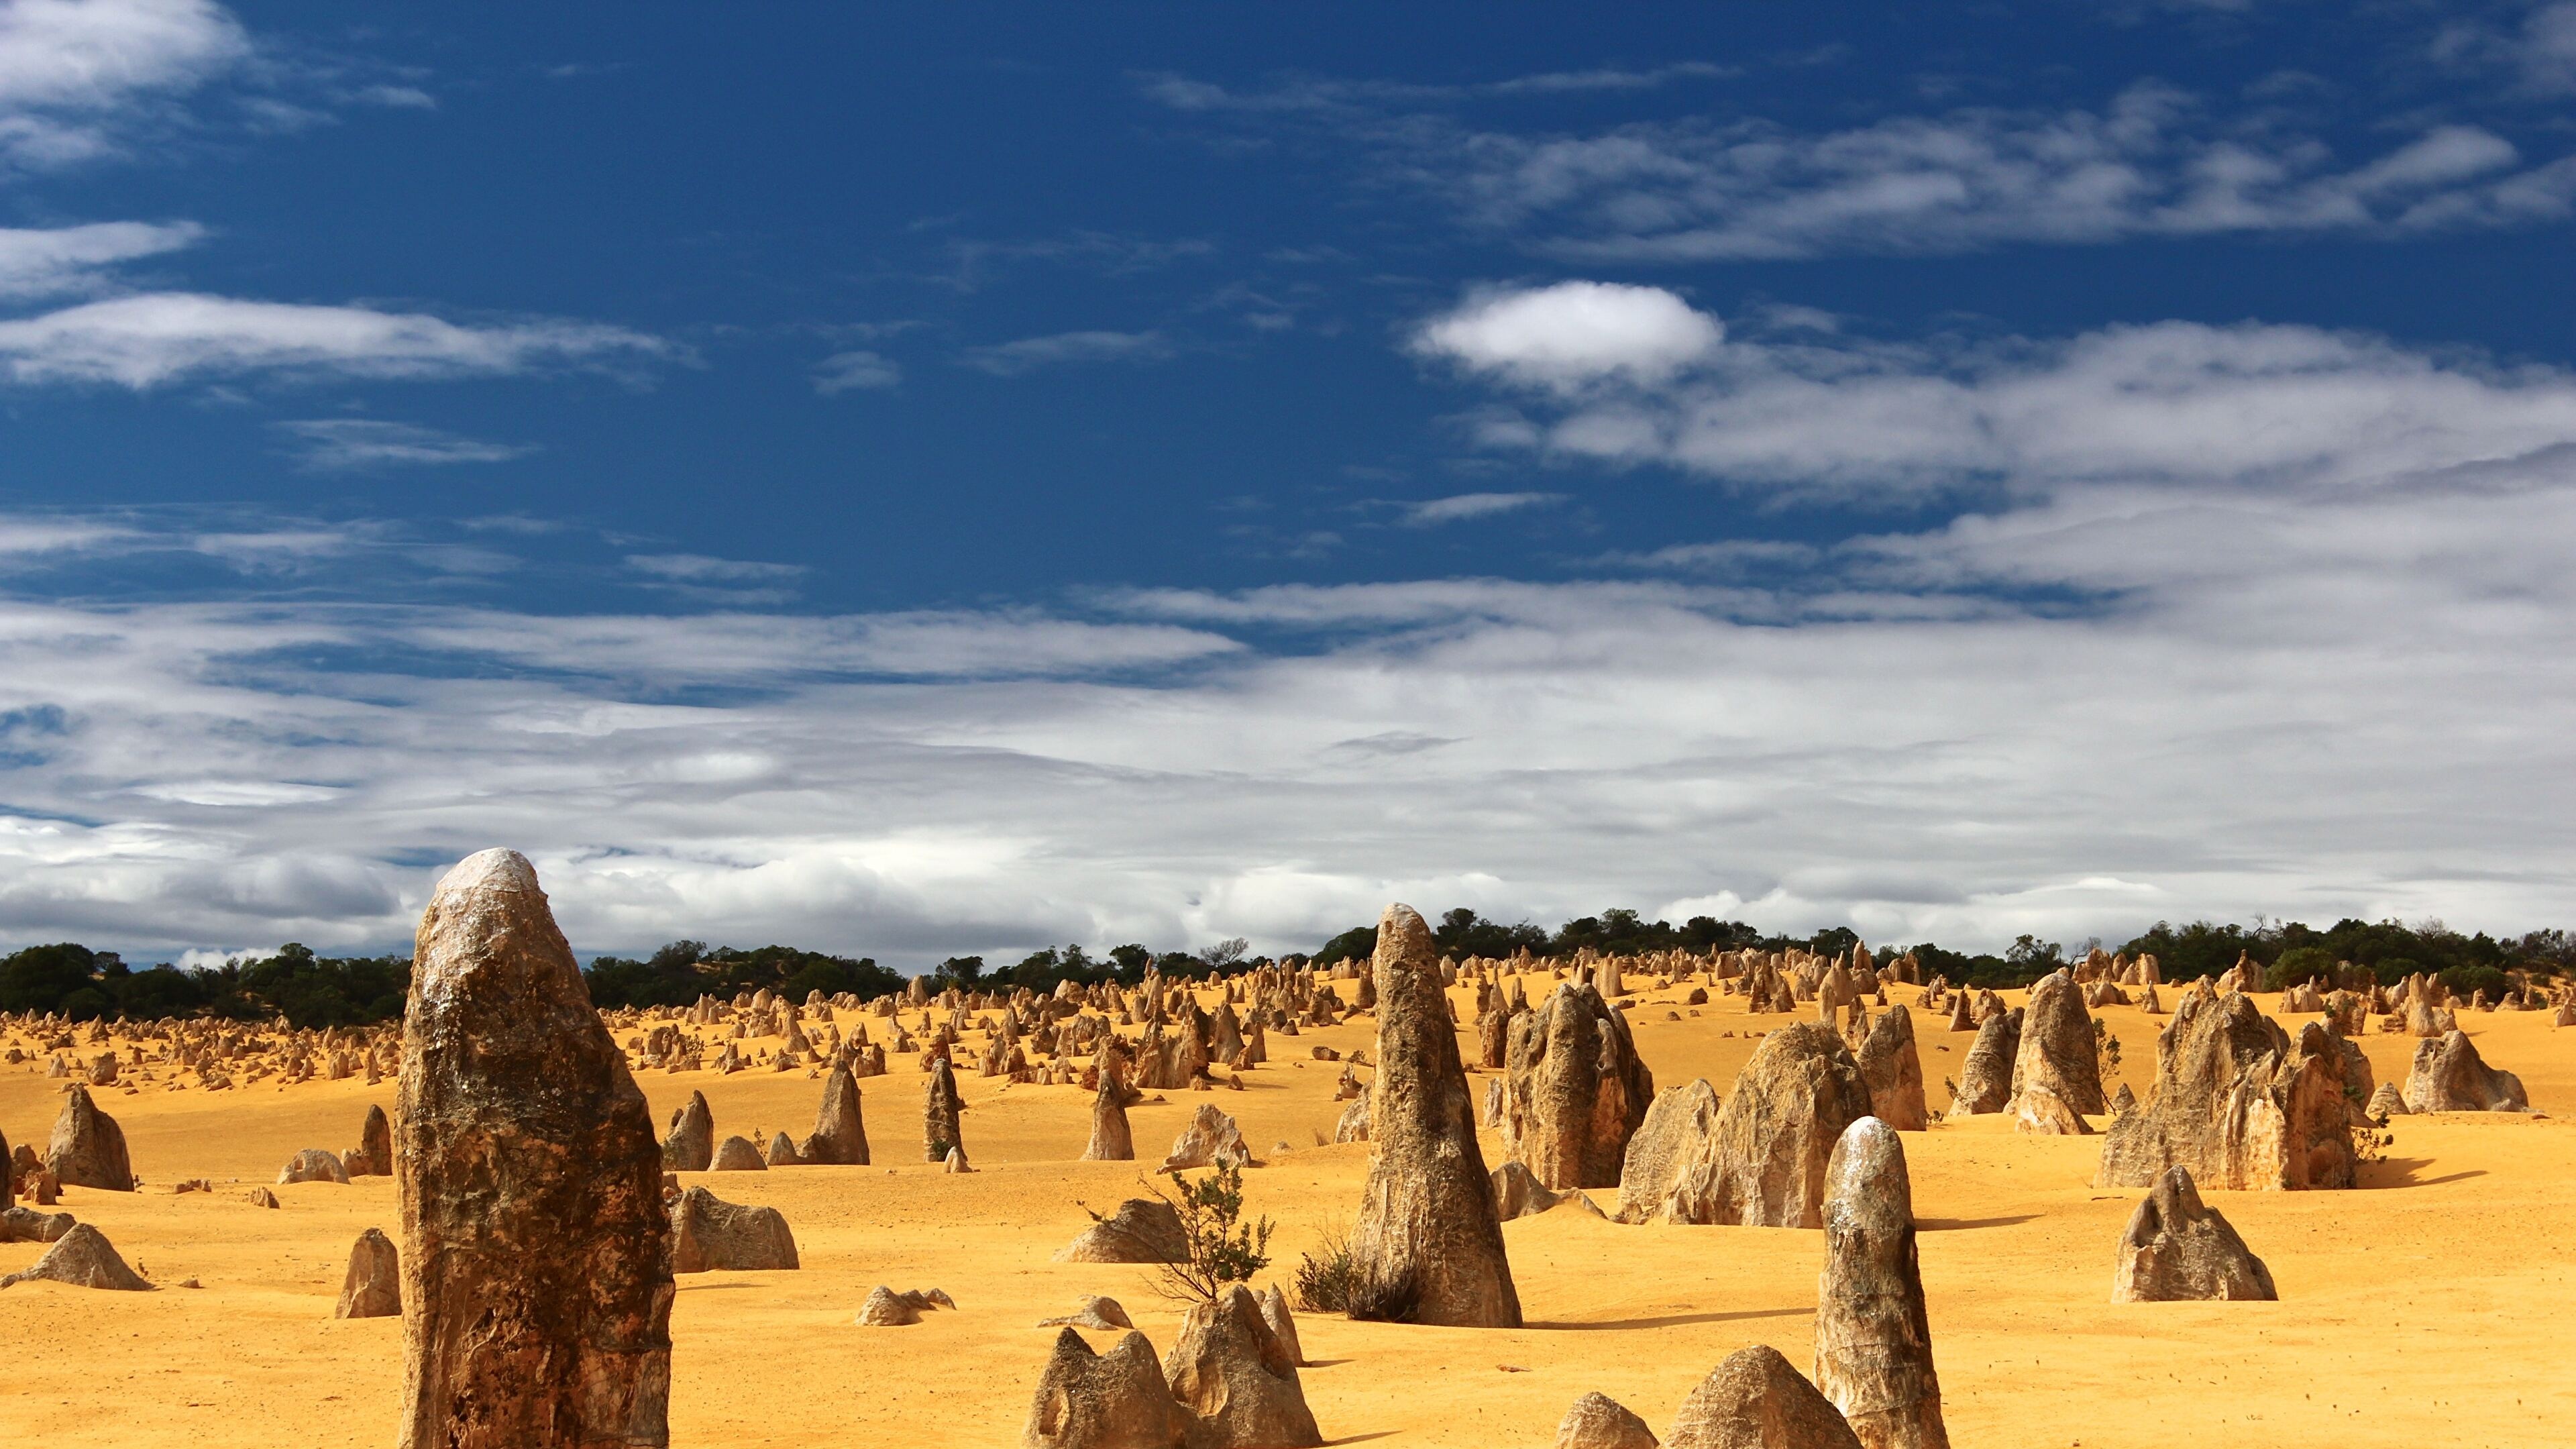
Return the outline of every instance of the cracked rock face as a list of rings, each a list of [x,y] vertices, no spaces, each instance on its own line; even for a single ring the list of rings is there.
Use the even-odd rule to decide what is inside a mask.
[[[1071,1326],[1061,1329],[1040,1378],[1021,1439],[1022,1449],[1186,1449],[1194,1420],[1174,1397],[1149,1342],[1141,1332],[1127,1332],[1107,1354],[1096,1354]]]
[[[1677,1171],[1662,1208],[1666,1220],[1685,1223],[1820,1228],[1828,1162],[1845,1128],[1869,1114],[1870,1098],[1857,1065],[1837,1031],[1819,1022],[1804,1022],[1769,1033],[1741,1071],[1708,1136],[1696,1144]]]
[[[1656,1449],[1657,1440],[1641,1418],[1612,1399],[1595,1391],[1577,1399],[1560,1422],[1555,1443],[1556,1449]]]
[[[1200,1421],[1192,1442],[1201,1449],[1308,1449],[1324,1442],[1304,1397],[1294,1355],[1270,1328],[1253,1293],[1236,1283],[1217,1301],[1190,1304],[1175,1343],[1163,1360],[1163,1372],[1174,1399]]]
[[[1590,984],[1569,982],[1562,984],[1537,1010],[1510,1019],[1503,1135],[1509,1157],[1526,1165],[1542,1186],[1555,1190],[1618,1186],[1628,1143],[1654,1100],[1653,1076],[1636,1052],[1625,1018]]]
[[[2187,1169],[2177,1165],[2161,1176],[2133,1214],[2121,1241],[2112,1297],[2115,1302],[2195,1300],[2277,1300],[2278,1294],[2267,1268],[2220,1213],[2204,1204]]]
[[[1654,1099],[1625,1153],[1619,1184],[1620,1206],[1615,1220],[1625,1223],[1645,1223],[1659,1214],[1681,1164],[1714,1131],[1720,1105],[1716,1092],[1703,1077],[1662,1091]]]
[[[2195,1182],[2229,1190],[2346,1188],[2353,1185],[2356,1159],[2351,1136],[2351,1100],[2367,1092],[2367,1064],[2351,1046],[2318,1022],[2304,1025],[2296,1042],[2241,994],[2218,995],[2204,980],[2183,995],[2158,1039],[2157,1087],[2148,1104],[2119,1114],[2108,1131],[2096,1186],[2150,1187],[2172,1167],[2186,1167]]]
[[[1409,906],[1391,905],[1381,919],[1372,970],[1379,1016],[1377,1068],[1367,1101],[1371,1159],[1362,1205],[1349,1239],[1355,1274],[1352,1317],[1462,1327],[1519,1327],[1522,1319],[1493,1199],[1493,1187],[1477,1141],[1473,1104],[1457,1047],[1431,932]]]
[[[406,1017],[396,1139],[406,1360],[401,1444],[408,1449],[525,1449],[529,1446],[665,1446],[673,1289],[661,1188],[662,1161],[646,1102],[596,1010],[529,863],[514,852],[494,849],[466,858],[442,880],[421,922]]]
[[[2420,1041],[2401,1097],[2412,1113],[2467,1111],[2524,1112],[2530,1110],[2524,1088],[2516,1074],[2487,1066],[2468,1035],[2455,1029],[2439,1037]]]

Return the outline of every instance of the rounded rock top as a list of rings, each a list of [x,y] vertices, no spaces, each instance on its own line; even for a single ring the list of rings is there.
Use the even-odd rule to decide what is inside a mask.
[[[436,889],[437,895],[488,890],[539,892],[540,888],[534,866],[516,850],[494,846],[463,858],[442,877]]]

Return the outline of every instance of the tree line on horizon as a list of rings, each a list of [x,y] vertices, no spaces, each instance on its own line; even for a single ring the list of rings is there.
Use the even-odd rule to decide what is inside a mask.
[[[130,967],[115,953],[59,942],[0,956],[0,1011],[64,1015],[72,1020],[207,1017],[253,1022],[282,1018],[299,1029],[373,1024],[401,1016],[409,984],[409,956],[323,957],[294,942],[269,957],[208,967]],[[2267,990],[2327,979],[2343,964],[2365,967],[2382,984],[2431,972],[2464,999],[2480,989],[2497,998],[2515,969],[2542,976],[2576,971],[2576,936],[2554,928],[2506,938],[2454,932],[2436,920],[2409,925],[2347,918],[2324,930],[2296,922],[2157,924],[2112,950],[2155,954],[2168,982],[2214,976],[2248,957],[2263,968]],[[868,998],[905,988],[909,978],[874,961],[777,945],[743,950],[683,938],[640,960],[602,955],[583,970],[599,1007],[684,1006],[704,995],[726,998],[763,988],[800,1001],[812,992]],[[1699,915],[1678,926],[1618,907],[1547,929],[1526,921],[1505,926],[1464,907],[1444,912],[1432,930],[1437,947],[1451,957],[1568,959],[1583,949],[1622,957],[1674,950],[1802,949],[1836,956],[1861,941],[1845,926],[1793,937]],[[1168,975],[1233,975],[1274,963],[1238,937],[1198,952],[1159,952],[1128,942],[1095,957],[1081,944],[1044,948],[997,969],[980,956],[950,956],[927,974],[930,989],[1053,992],[1059,983],[1136,985],[1151,966]],[[2023,988],[2102,942],[2068,948],[2024,934],[2001,953],[1960,953],[1929,942],[1885,950],[1916,955],[1925,978],[1941,974],[1957,985]],[[1319,967],[1368,958],[1375,950],[1376,926],[1360,925],[1332,936],[1308,959]]]

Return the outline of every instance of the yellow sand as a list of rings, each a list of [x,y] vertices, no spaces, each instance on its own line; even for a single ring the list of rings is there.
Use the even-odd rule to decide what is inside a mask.
[[[1930,1316],[1952,1438],[1964,1449],[2017,1446],[2565,1444],[2576,1421],[2576,1383],[2564,1347],[2576,1266],[2576,1135],[2556,1119],[2399,1118],[2393,1146],[2354,1193],[2209,1194],[2273,1270],[2283,1302],[2114,1306],[2108,1301],[2115,1241],[2139,1193],[2091,1188],[2099,1140],[2017,1137],[1999,1117],[1907,1135]],[[1135,1194],[1140,1165],[1070,1162],[1087,1138],[1088,1095],[964,1076],[971,1176],[922,1165],[918,1059],[899,1055],[893,1074],[861,1083],[877,1166],[704,1175],[721,1197],[782,1208],[804,1255],[802,1272],[684,1276],[674,1312],[673,1442],[680,1445],[1015,1444],[1053,1331],[1032,1326],[1089,1292],[1115,1295],[1161,1348],[1178,1318],[1143,1268],[1049,1262],[1096,1208]],[[0,1292],[0,1442],[103,1445],[387,1445],[394,1440],[400,1377],[398,1321],[331,1318],[350,1243],[367,1226],[397,1229],[392,1179],[279,1187],[275,1212],[241,1200],[301,1147],[348,1148],[370,1101],[392,1107],[394,1087],[346,1081],[218,1092],[100,1091],[148,1187],[131,1196],[69,1188],[63,1202],[163,1286],[194,1276],[204,1287],[126,1295],[31,1283]],[[1333,1442],[1543,1447],[1572,1399],[1599,1389],[1663,1429],[1689,1388],[1729,1351],[1766,1341],[1807,1366],[1822,1234],[1806,1230],[1611,1225],[1566,1208],[1504,1229],[1529,1328],[1507,1332],[1402,1327],[1302,1315],[1306,1395]],[[1274,1058],[1239,1092],[1175,1093],[1131,1113],[1141,1154],[1158,1152],[1202,1100],[1231,1111],[1268,1164],[1246,1174],[1250,1202],[1278,1222],[1274,1270],[1283,1280],[1322,1222],[1347,1218],[1359,1198],[1367,1147],[1312,1145],[1336,1118],[1335,1065],[1300,1060],[1312,1045],[1369,1046],[1367,1023],[1270,1040]],[[1705,1075],[1725,1092],[1764,1026],[1730,998],[1674,1022],[1672,992],[1645,993],[1630,1019],[1659,1085]],[[645,1073],[658,1123],[696,1088],[711,1100],[719,1135],[810,1131],[820,1085],[802,1073]],[[2461,1013],[2489,1062],[2518,1072],[2543,1112],[2576,1112],[2576,1030],[2552,1031],[2546,1013]],[[0,1128],[42,1148],[62,1085],[23,1065],[0,1071]],[[852,1315],[877,1283],[948,1290],[961,1306],[906,1329],[857,1328]],[[1970,1039],[1917,1012],[1918,1043],[1936,1111]],[[2108,1008],[2132,1087],[2145,1094],[2160,1018]],[[2373,1033],[2364,1041],[2380,1080],[2402,1080],[2413,1040]],[[32,1263],[39,1245],[0,1244],[0,1273]],[[216,1193],[172,1195],[171,1182],[214,1177]]]

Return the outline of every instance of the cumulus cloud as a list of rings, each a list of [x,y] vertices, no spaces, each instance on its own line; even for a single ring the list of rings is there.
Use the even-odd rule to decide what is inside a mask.
[[[1539,288],[1488,291],[1421,325],[1412,338],[1415,351],[1515,381],[1562,387],[1590,383],[1615,374],[1646,382],[1659,380],[1716,349],[1724,333],[1719,323],[1664,288],[1569,280]]]
[[[387,312],[364,307],[273,303],[188,293],[147,293],[87,303],[34,317],[0,321],[0,375],[13,382],[113,384],[141,390],[179,381],[253,374],[425,379],[508,374],[559,366],[628,366],[674,357],[677,350],[661,339],[614,326],[554,319],[478,325],[454,323],[428,314]]]
[[[1172,355],[1170,344],[1158,331],[1126,332],[1091,330],[1039,336],[969,349],[965,354],[966,364],[998,376],[1015,376],[1046,367],[1068,364],[1157,361]]]
[[[272,425],[297,443],[304,465],[323,472],[400,465],[437,465],[502,462],[529,455],[532,447],[478,440],[435,429],[391,421],[359,419],[317,419],[285,421]]]
[[[1618,380],[1571,395],[1548,379],[1523,377],[1517,404],[1480,417],[1480,434],[1490,445],[1621,464],[1658,463],[1791,497],[1883,497],[1998,489],[2025,493],[2070,482],[2224,479],[2282,489],[2377,483],[2431,470],[2532,455],[2576,437],[2576,381],[2556,370],[2507,369],[2469,357],[2438,357],[2369,336],[2300,326],[2169,323],[2108,328],[2066,339],[1884,344],[1834,335],[1724,342],[1693,368],[1653,383]]]

